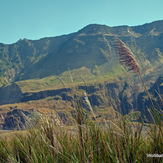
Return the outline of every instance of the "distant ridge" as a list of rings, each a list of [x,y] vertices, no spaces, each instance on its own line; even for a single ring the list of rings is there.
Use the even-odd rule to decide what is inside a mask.
[[[155,21],[151,23],[146,23],[142,25],[134,26],[123,25],[119,26],[115,26],[111,27],[106,25],[95,24],[91,24],[86,26],[77,32],[80,33],[85,33],[89,34],[98,33],[111,33],[109,32],[114,33],[119,32],[119,30],[131,29],[135,32],[137,33],[144,34],[146,32],[148,32],[155,28],[157,29],[157,32],[163,32],[163,20],[157,20],[159,21]]]
[[[130,46],[135,55],[143,69],[147,69],[151,66],[150,71],[156,66],[161,67],[162,64],[163,48],[162,44],[163,40],[163,20],[147,23],[143,25],[137,26],[123,26],[109,27],[105,25],[91,24],[83,28],[77,32],[71,34],[54,37],[48,37],[37,40],[30,40],[26,39],[20,40],[13,44],[8,45],[4,44],[0,44],[0,81],[1,85],[7,84],[16,81],[27,79],[31,79],[42,78],[47,77],[53,75],[59,75],[69,69],[78,69],[84,67],[88,68],[93,73],[96,65],[101,66],[102,71],[107,72],[117,63],[113,63],[116,61],[115,56],[113,45],[114,38],[117,37],[121,39]],[[109,65],[106,69],[105,64]]]

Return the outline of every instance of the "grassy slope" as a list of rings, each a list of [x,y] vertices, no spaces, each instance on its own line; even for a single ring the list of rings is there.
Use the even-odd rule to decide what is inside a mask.
[[[85,67],[83,67],[79,69],[70,70],[63,73],[59,76],[52,76],[40,79],[36,79],[26,80],[16,82],[19,86],[21,88],[22,92],[34,92],[46,90],[64,88],[62,87],[68,86],[66,87],[71,87],[75,86],[80,85],[85,81],[90,84],[96,83],[98,81],[104,81],[115,79],[121,76],[126,76],[125,72],[127,71],[121,66],[117,64],[108,71],[108,68],[105,66],[99,66],[101,67],[95,66],[95,67],[91,73],[91,70]]]

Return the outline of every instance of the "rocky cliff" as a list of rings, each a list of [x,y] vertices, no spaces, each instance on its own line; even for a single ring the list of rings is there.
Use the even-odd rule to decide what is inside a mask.
[[[40,108],[35,107],[35,103],[42,104],[41,100],[47,99],[48,104],[51,109],[57,110],[57,114],[65,124],[69,118],[67,116],[68,111],[73,117],[75,112],[71,109],[75,108],[74,103],[78,101],[83,108],[90,112],[90,107],[86,99],[88,99],[93,109],[96,113],[98,117],[105,116],[100,111],[101,109],[108,108],[107,113],[112,107],[116,111],[124,115],[125,115],[133,111],[140,111],[144,117],[146,121],[152,119],[148,110],[151,106],[150,100],[148,98],[146,92],[139,93],[136,86],[130,83],[119,81],[121,80],[114,80],[114,82],[110,82],[98,83],[91,85],[80,85],[74,88],[65,88],[54,90],[47,90],[38,92],[34,92],[22,93],[19,87],[15,84],[3,88],[0,93],[1,105],[4,104],[14,104],[19,107],[19,110],[16,106],[14,110],[10,105],[6,105],[11,109],[5,113],[2,112],[3,118],[1,121],[4,123],[3,128],[6,129],[22,128],[26,123],[23,115],[24,113],[27,117],[31,114],[29,110],[35,111]],[[162,112],[163,104],[163,78],[159,77],[150,89],[148,90],[151,96],[153,103],[160,113]],[[22,104],[28,103],[33,102],[25,109],[28,111],[21,110]],[[0,108],[7,107],[4,105]],[[5,91],[5,94],[1,93]],[[106,119],[107,117],[111,115],[107,115]]]
[[[23,94],[20,88],[17,84],[14,83],[10,85],[5,87],[1,87],[0,90],[0,105],[9,104],[18,103],[16,102],[21,102],[22,97],[23,99]]]
[[[3,129],[7,130],[16,129],[18,130],[28,128],[26,127],[31,127],[29,126],[28,126],[30,122],[29,118],[28,118],[31,113],[30,113],[26,111],[24,111],[20,109],[15,109],[11,111],[7,113],[7,114],[4,120]]]
[[[138,110],[140,110],[141,111],[143,116],[147,115],[146,116],[151,120],[152,120],[151,113],[150,109],[152,109],[154,104],[154,106],[156,110],[154,111],[158,112],[156,113],[161,115],[163,112],[163,77],[161,76],[160,76],[149,90],[148,90],[152,101],[153,105],[152,105],[146,92],[143,92],[138,95],[137,106],[138,106]],[[136,106],[136,102],[135,101],[134,106]]]

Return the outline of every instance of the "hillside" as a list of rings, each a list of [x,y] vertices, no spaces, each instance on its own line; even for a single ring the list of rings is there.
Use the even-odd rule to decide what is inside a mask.
[[[25,112],[33,113],[37,112],[46,114],[53,113],[64,121],[67,119],[67,114],[70,114],[72,119],[74,112],[74,97],[77,98],[85,109],[90,111],[88,105],[85,101],[85,97],[84,92],[86,92],[89,100],[98,118],[103,116],[107,119],[109,118],[111,109],[114,110],[115,114],[120,113],[124,115],[136,110],[142,111],[144,105],[151,106],[146,99],[143,86],[140,82],[138,75],[128,72],[126,68],[120,65],[114,47],[114,38],[119,37],[132,50],[139,63],[143,77],[151,93],[157,88],[153,85],[157,79],[162,82],[162,78],[157,78],[162,75],[163,65],[163,20],[133,27],[125,26],[110,27],[103,25],[92,24],[85,27],[77,32],[72,34],[35,40],[24,39],[10,45],[0,44],[0,82],[1,86],[0,91],[0,116],[1,127],[6,125],[2,123],[7,123],[9,118],[12,122],[14,118],[8,117],[15,109],[19,109]],[[162,104],[159,98],[162,94],[153,94],[157,101]],[[16,111],[16,115],[21,119],[20,112]],[[162,86],[160,83],[159,90],[162,90]],[[9,125],[6,129],[10,128]]]
[[[109,71],[113,66],[113,65],[117,64],[116,59],[115,51],[113,47],[113,42],[115,37],[118,37],[128,45],[134,53],[140,64],[143,72],[148,73],[157,67],[161,66],[158,70],[158,74],[160,69],[162,69],[163,55],[163,48],[162,44],[163,38],[163,21],[158,21],[140,26],[131,27],[127,26],[110,27],[103,25],[99,25],[93,24],[85,27],[77,32],[72,34],[55,37],[48,38],[44,38],[39,40],[30,40],[26,39],[22,40],[10,45],[0,44],[0,74],[1,84],[3,84],[26,79],[31,79],[42,78],[47,77],[53,75],[59,75],[66,71],[76,69],[83,67],[87,68],[93,73],[96,66],[100,68],[101,73],[105,73]]]

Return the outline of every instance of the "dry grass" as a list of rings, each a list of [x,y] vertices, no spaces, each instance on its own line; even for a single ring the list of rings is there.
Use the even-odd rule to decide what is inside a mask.
[[[161,162],[162,158],[148,158],[146,154],[162,154],[163,150],[162,146],[163,138],[162,132],[163,130],[159,131],[158,126],[152,125],[147,127],[148,137],[143,134],[143,123],[131,123],[123,118],[117,119],[111,121],[96,123],[87,119],[82,115],[83,111],[78,104],[79,107],[76,111],[77,116],[76,117],[77,122],[75,126],[67,128],[66,126],[61,126],[57,124],[53,119],[47,118],[41,118],[38,124],[31,129],[24,132],[18,132],[14,133],[10,137],[1,137],[0,144],[0,156],[1,162],[49,162],[94,162],[120,162],[124,163],[129,162]]]

